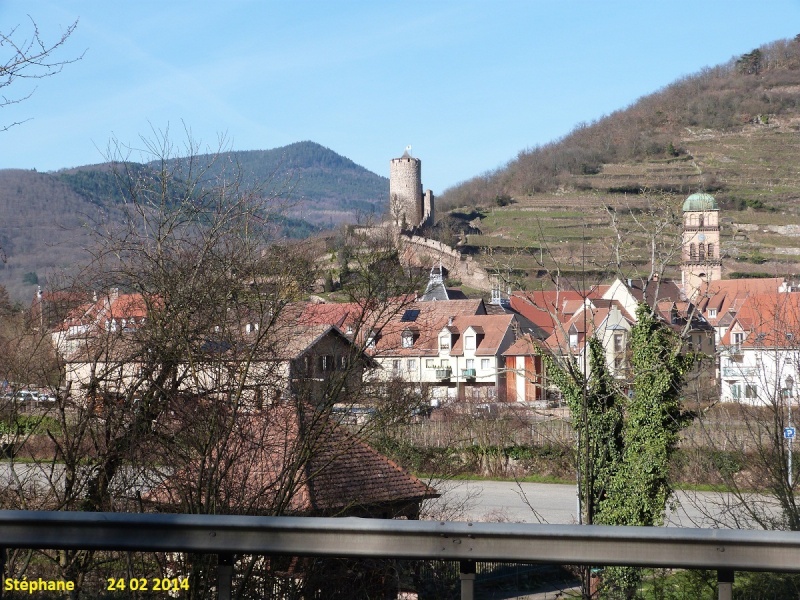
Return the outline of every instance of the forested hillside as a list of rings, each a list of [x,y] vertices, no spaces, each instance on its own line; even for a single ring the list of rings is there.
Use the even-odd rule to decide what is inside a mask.
[[[0,247],[3,259],[0,263],[0,284],[6,286],[12,299],[27,305],[35,292],[37,283],[52,281],[63,268],[73,269],[89,259],[83,250],[89,241],[89,231],[105,219],[114,220],[118,214],[115,207],[126,198],[111,165],[104,163],[48,173],[20,170],[0,170]],[[327,228],[359,219],[380,219],[388,201],[388,179],[374,174],[327,148],[312,142],[300,142],[281,148],[259,151],[229,152],[213,157],[209,155],[194,157],[200,164],[212,164],[207,176],[212,179],[237,173],[244,189],[255,189],[275,199],[281,236],[292,238],[306,237]],[[127,167],[140,177],[154,177],[155,164],[131,164]]]
[[[192,158],[199,165],[210,165],[207,175],[209,179],[237,176],[246,189],[257,189],[280,200],[288,209],[287,217],[301,218],[309,224],[318,227],[328,227],[352,221],[354,215],[381,217],[388,200],[388,179],[374,174],[350,160],[314,142],[306,141],[270,150],[226,152],[216,155],[200,155]],[[112,169],[105,164],[77,168],[58,172],[57,176],[79,194],[95,203],[104,204],[118,200],[121,196]],[[140,172],[158,165],[136,165]]]
[[[73,191],[68,185],[53,175],[21,170],[0,170],[0,247],[3,259],[0,263],[0,283],[6,287],[12,300],[28,304],[32,299],[38,282],[43,282],[47,276],[54,276],[62,269],[85,263],[88,257],[83,251],[89,240],[87,227],[104,218],[109,213],[105,207],[94,204]]]

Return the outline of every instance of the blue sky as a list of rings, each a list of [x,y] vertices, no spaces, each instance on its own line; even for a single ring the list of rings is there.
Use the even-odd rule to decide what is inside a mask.
[[[411,143],[414,155],[423,160],[423,184],[437,193],[463,180],[503,165],[521,150],[560,138],[581,122],[590,122],[682,77],[723,62],[763,44],[800,33],[800,0],[772,0],[765,4],[733,0],[669,1],[472,0],[404,1],[139,0],[132,2],[101,0],[0,0],[0,27],[5,34],[17,24],[19,33],[30,34],[30,17],[37,21],[44,39],[52,38],[77,18],[79,26],[62,53],[65,58],[85,52],[84,58],[54,77],[38,81],[34,96],[24,102],[0,109],[0,124],[29,119],[0,135],[0,168],[23,168],[44,171],[102,162],[111,137],[141,147],[140,136],[168,128],[178,144],[184,139],[184,126],[204,145],[214,149],[221,135],[236,150],[268,149],[303,140],[314,140],[387,177],[389,161]],[[8,97],[29,92],[25,81],[3,90]]]

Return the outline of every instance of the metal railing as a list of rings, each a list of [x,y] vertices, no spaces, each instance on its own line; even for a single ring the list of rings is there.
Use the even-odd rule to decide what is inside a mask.
[[[758,367],[740,367],[722,367],[722,377],[734,377],[741,378],[757,376],[759,373]]]
[[[734,570],[800,572],[800,536],[799,532],[641,527],[625,527],[387,520],[379,519],[227,516],[209,515],[12,511],[0,511],[0,549],[66,549],[212,553],[219,556],[217,592],[221,600],[229,599],[233,572],[233,555],[240,554],[357,558],[385,558],[458,560],[462,565],[462,599],[472,599],[476,562],[483,561],[604,566],[621,565],[644,567],[711,569],[719,571],[719,599],[729,598]]]
[[[451,378],[452,374],[452,368],[441,368],[435,370],[435,375],[437,379],[447,379]]]

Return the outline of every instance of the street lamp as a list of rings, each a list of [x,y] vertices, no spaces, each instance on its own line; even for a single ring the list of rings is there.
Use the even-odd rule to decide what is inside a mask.
[[[793,447],[794,432],[792,420],[793,387],[794,381],[791,375],[788,375],[785,381],[788,392],[788,427],[790,434],[788,437],[789,448],[788,459],[788,480],[789,488],[791,489],[793,485],[793,469],[792,465]]]

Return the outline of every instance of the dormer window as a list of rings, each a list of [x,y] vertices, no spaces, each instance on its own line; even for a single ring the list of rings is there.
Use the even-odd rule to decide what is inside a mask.
[[[744,334],[742,333],[734,333],[733,332],[732,337],[733,344],[737,345],[741,345],[743,342],[744,338]]]
[[[464,346],[465,350],[476,350],[476,339],[475,335],[467,335],[464,339]]]
[[[717,316],[717,309],[715,308],[710,308],[709,311],[709,318],[716,318]]]
[[[571,332],[569,335],[569,343],[570,347],[575,348],[578,346],[578,336],[577,332],[573,333]]]
[[[440,350],[450,350],[451,346],[451,340],[449,332],[448,334],[444,334],[440,335],[439,340],[439,344]]]
[[[403,348],[412,348],[414,341],[413,331],[407,330],[402,333],[401,340],[401,344]]]

